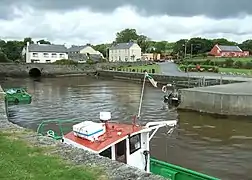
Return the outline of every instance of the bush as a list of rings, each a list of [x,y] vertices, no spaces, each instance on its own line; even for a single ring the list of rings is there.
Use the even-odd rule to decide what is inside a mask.
[[[234,68],[242,68],[243,67],[243,63],[240,61],[235,61],[234,64]]]
[[[53,64],[64,65],[77,65],[78,63],[78,62],[71,60],[65,59],[61,59],[63,60],[58,60],[53,63]]]
[[[188,70],[188,71],[193,72],[198,72],[196,71],[205,72],[215,72],[215,73],[219,72],[219,68],[216,66],[204,65],[200,65],[200,69],[198,70],[196,67],[196,65],[181,65],[179,66],[181,70],[185,71],[186,67]]]
[[[225,64],[227,68],[233,68],[234,66],[234,60],[230,58],[228,58],[225,60]]]

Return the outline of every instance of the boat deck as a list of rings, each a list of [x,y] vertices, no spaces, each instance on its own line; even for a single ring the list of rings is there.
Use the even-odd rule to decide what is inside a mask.
[[[98,153],[102,151],[113,144],[117,143],[117,141],[119,141],[129,135],[140,131],[145,128],[141,126],[130,125],[115,123],[108,123],[107,129],[105,134],[101,135],[98,139],[98,141],[92,142],[86,139],[85,139],[75,136],[73,132],[71,132],[65,135],[64,138],[78,144],[78,145],[83,146],[86,148],[90,149],[90,150],[98,152]]]

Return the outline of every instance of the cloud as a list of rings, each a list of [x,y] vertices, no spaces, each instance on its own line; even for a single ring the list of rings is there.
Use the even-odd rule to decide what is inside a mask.
[[[161,40],[176,41],[182,38],[189,38],[199,36],[209,38],[220,38],[224,37],[236,41],[240,42],[247,39],[252,36],[252,16],[246,15],[225,19],[216,20],[203,15],[199,15],[190,17],[171,16],[166,14],[160,15],[144,16],[143,13],[139,13],[138,8],[129,5],[119,7],[110,12],[100,12],[94,11],[90,8],[79,8],[71,10],[59,11],[51,11],[40,9],[35,9],[34,6],[27,6],[20,4],[19,8],[12,6],[12,14],[16,17],[12,19],[8,18],[0,20],[1,31],[0,38],[7,39],[22,39],[25,37],[31,37],[37,40],[42,38],[57,43],[70,45],[71,44],[84,44],[89,43],[93,44],[111,42],[115,39],[115,33],[126,28],[136,28],[139,34],[143,34],[154,40]]]
[[[219,19],[239,16],[240,14],[244,14],[248,15],[252,14],[252,0],[240,0],[242,1],[234,0],[191,0],[193,1],[185,0],[160,0],[156,1],[152,0],[107,0],[109,1],[95,0],[87,1],[81,0],[44,0],[40,1],[30,0],[1,0],[0,5],[3,9],[7,9],[12,6],[28,5],[37,9],[43,10],[62,11],[70,11],[74,9],[83,8],[89,8],[97,12],[104,12],[108,13],[114,10],[119,7],[127,5],[135,6],[139,10],[144,13],[145,16],[158,15],[179,16],[186,17],[202,15],[213,18]],[[2,16],[5,14],[3,11]]]

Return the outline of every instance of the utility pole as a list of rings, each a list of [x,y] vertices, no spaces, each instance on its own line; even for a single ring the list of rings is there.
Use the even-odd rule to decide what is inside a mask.
[[[184,52],[185,50],[184,55],[185,60],[186,58],[187,46],[187,42],[185,40],[184,47],[185,48]]]
[[[193,47],[194,44],[191,44],[191,59],[192,59]]]

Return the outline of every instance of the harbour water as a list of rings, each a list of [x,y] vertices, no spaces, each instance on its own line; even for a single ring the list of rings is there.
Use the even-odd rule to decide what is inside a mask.
[[[166,128],[158,131],[151,143],[151,154],[156,158],[213,176],[223,179],[236,180],[250,179],[252,176],[252,152],[252,120],[244,118],[219,118],[192,112],[178,112],[171,110],[163,109],[163,93],[158,89],[146,85],[142,109],[142,116],[140,122],[145,123],[149,121],[159,121],[179,118],[179,125],[171,135],[168,135]],[[64,77],[60,78],[45,78],[35,82],[33,79],[14,79],[2,80],[0,83],[3,87],[27,87],[29,93],[33,94],[33,102],[29,105],[9,106],[10,120],[22,126],[36,130],[39,123],[44,120],[53,119],[98,120],[100,111],[112,111],[112,120],[131,123],[133,115],[137,114],[141,90],[141,84],[134,83],[123,81],[109,81],[83,77]]]

